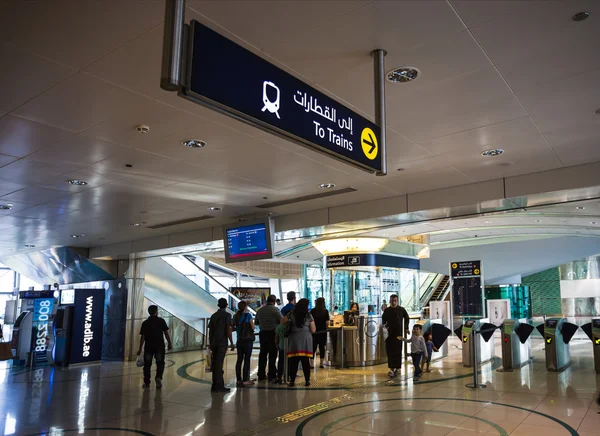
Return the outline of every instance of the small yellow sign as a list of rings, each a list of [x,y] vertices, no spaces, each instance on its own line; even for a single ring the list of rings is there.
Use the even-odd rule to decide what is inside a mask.
[[[452,269],[456,269],[458,267],[457,263],[453,263],[452,265]]]
[[[547,337],[546,339],[546,343],[549,344],[553,343],[552,342],[552,337]]]
[[[378,141],[376,135],[373,130],[367,127],[362,130],[361,135],[361,143],[363,152],[369,160],[373,160],[377,157],[378,153]]]
[[[480,270],[479,269],[475,269],[474,272],[475,275],[479,275],[480,274]]]

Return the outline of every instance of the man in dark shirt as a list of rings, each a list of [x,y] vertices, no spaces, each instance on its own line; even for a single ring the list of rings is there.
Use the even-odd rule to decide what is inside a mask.
[[[392,377],[396,376],[402,364],[402,350],[403,342],[397,337],[403,337],[405,331],[408,332],[409,320],[409,316],[405,309],[398,304],[398,296],[394,294],[390,298],[390,307],[386,308],[382,316],[382,323],[388,330],[388,337],[386,340],[386,349],[388,358],[389,376]]]
[[[230,392],[230,389],[225,387],[223,375],[224,374],[223,367],[227,349],[228,339],[234,351],[234,345],[232,337],[232,319],[231,314],[226,311],[228,304],[226,298],[220,298],[218,301],[219,310],[212,315],[209,322],[209,342],[212,353],[212,383],[211,392]]]
[[[277,357],[277,345],[275,341],[275,329],[282,319],[282,315],[280,311],[275,305],[276,299],[276,295],[270,295],[267,299],[267,304],[258,310],[255,317],[255,324],[260,327],[259,337],[260,345],[258,372],[258,380],[263,381],[267,379],[270,381],[275,381],[277,377],[276,361]],[[267,363],[268,359],[268,374],[266,373]]]
[[[140,333],[141,337],[139,349],[137,355],[139,356],[144,348],[144,365],[143,369],[144,377],[144,382],[143,387],[146,388],[150,387],[152,359],[155,358],[157,368],[155,381],[157,389],[161,389],[162,385],[162,380],[165,364],[165,347],[163,335],[167,340],[168,346],[168,350],[172,350],[172,346],[167,324],[163,318],[158,317],[158,308],[155,304],[148,307],[149,318],[142,323]]]

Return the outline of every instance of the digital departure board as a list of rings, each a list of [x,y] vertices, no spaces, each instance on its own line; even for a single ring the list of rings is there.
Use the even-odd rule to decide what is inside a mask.
[[[265,220],[246,223],[242,225],[228,226],[224,227],[226,263],[266,259],[272,258],[272,244],[273,234],[270,220]]]

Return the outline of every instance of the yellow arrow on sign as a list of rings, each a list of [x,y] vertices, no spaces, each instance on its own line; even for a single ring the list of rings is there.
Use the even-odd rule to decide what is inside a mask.
[[[378,141],[376,136],[373,130],[367,127],[362,130],[361,135],[361,143],[363,152],[369,160],[373,160],[377,157],[378,151]]]

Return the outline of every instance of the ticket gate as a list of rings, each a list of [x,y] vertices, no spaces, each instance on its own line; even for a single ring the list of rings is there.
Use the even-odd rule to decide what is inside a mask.
[[[489,323],[487,319],[481,319],[477,320],[466,320],[462,326],[460,336],[462,339],[462,362],[464,367],[473,367],[475,363],[472,353],[472,349],[471,342],[475,340],[476,351],[479,363],[480,364],[490,361],[494,356],[494,339],[493,335],[494,331],[497,327]],[[475,331],[483,333],[475,333]]]
[[[566,318],[547,318],[544,324],[543,333],[545,344],[546,367],[548,371],[555,372],[560,372],[567,368],[570,364],[570,348],[569,343],[579,326],[568,322]]]
[[[502,368],[497,370],[501,372],[510,372],[523,366],[529,363],[531,358],[531,343],[528,339],[535,328],[526,322],[526,319],[506,319],[501,326],[501,332]]]
[[[581,326],[582,329],[591,340],[593,345],[594,365],[596,374],[600,374],[600,318],[594,318],[591,323],[586,324]]]

